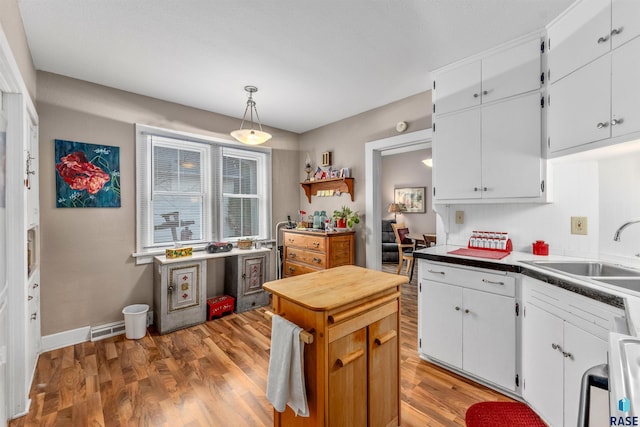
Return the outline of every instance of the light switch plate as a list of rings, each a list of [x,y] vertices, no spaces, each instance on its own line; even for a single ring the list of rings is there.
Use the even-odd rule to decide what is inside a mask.
[[[455,216],[455,223],[458,224],[464,224],[464,211],[456,211]]]
[[[571,234],[584,235],[588,235],[588,222],[587,217],[571,216]]]

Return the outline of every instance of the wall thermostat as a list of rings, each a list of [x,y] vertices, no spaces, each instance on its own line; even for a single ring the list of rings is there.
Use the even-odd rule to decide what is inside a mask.
[[[407,128],[407,123],[403,121],[401,121],[396,124],[396,128],[397,132],[404,132]]]

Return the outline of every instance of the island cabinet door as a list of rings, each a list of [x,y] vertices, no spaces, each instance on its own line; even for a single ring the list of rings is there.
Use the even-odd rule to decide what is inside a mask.
[[[394,313],[368,326],[369,370],[369,427],[399,425],[399,394],[398,380],[399,376],[398,351],[398,315]]]
[[[329,385],[328,390],[329,426],[367,426],[367,328],[365,327],[334,341],[329,344]]]

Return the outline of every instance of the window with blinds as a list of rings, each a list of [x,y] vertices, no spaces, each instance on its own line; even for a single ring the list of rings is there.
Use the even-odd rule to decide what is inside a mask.
[[[197,247],[211,241],[234,241],[241,238],[270,239],[271,206],[270,201],[270,149],[246,149],[242,146],[204,138],[200,139],[166,130],[137,125],[136,171],[137,221],[137,256],[145,257],[147,253],[157,253],[165,248],[180,244]]]

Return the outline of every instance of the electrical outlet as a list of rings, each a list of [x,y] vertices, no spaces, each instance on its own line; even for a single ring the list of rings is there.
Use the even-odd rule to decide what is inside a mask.
[[[584,235],[588,235],[588,221],[586,217],[571,216],[571,234]]]
[[[456,211],[455,216],[455,223],[458,224],[464,224],[464,211]]]

